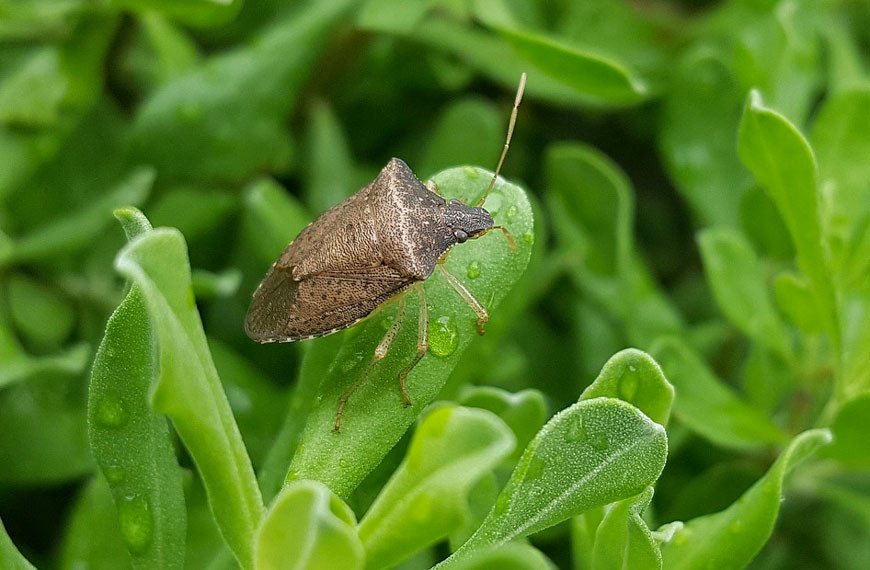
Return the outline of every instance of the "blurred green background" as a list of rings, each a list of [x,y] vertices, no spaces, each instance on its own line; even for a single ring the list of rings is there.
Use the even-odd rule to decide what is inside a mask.
[[[87,529],[82,491],[95,469],[86,438],[85,407],[89,368],[107,319],[125,292],[111,262],[126,240],[111,215],[114,208],[135,204],[158,226],[178,227],[188,242],[197,300],[215,358],[254,465],[260,464],[282,420],[300,356],[295,344],[264,350],[244,337],[242,322],[250,294],[275,256],[271,242],[291,240],[299,226],[371,180],[391,156],[402,157],[422,180],[447,167],[468,164],[495,168],[520,71],[528,71],[528,84],[503,176],[529,190],[536,209],[536,247],[516,312],[476,345],[454,372],[449,388],[468,382],[544,392],[552,412],[572,403],[614,352],[631,345],[647,351],[666,335],[698,358],[690,361],[739,397],[754,417],[769,418],[788,435],[832,420],[839,408],[870,390],[866,361],[857,362],[847,390],[831,395],[843,360],[820,325],[828,317],[800,303],[800,284],[778,278],[795,267],[794,233],[738,154],[738,128],[750,88],[811,139],[818,157],[821,225],[841,289],[866,294],[870,253],[870,101],[867,74],[870,55],[870,3],[860,0],[615,1],[327,0],[312,3],[272,0],[0,0],[0,515],[14,543],[38,566],[72,568],[76,533]],[[760,568],[865,568],[870,558],[870,480],[866,453],[853,448],[838,465],[822,464],[795,485],[773,536],[755,564]],[[671,454],[653,503],[661,521],[687,519],[726,507],[763,473],[775,455],[769,448],[721,437],[680,414],[678,385],[676,424],[670,428]],[[750,267],[705,253],[697,232],[713,228],[752,250]],[[839,324],[853,353],[869,350],[863,304]],[[560,566],[571,560],[564,532],[554,531],[538,544]],[[762,285],[761,298],[727,300],[747,272]],[[772,315],[768,323],[746,322],[754,314]]]

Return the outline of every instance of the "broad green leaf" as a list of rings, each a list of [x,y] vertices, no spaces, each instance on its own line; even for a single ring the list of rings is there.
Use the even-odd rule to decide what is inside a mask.
[[[664,96],[658,141],[666,167],[684,198],[703,221],[717,225],[736,226],[739,218],[741,199],[749,185],[750,180],[738,159],[734,143],[743,100],[743,92],[729,64],[719,51],[707,45],[701,45],[691,50],[677,62],[671,84]]]
[[[207,490],[210,504],[221,533],[243,567],[250,568],[253,562],[252,540],[262,514],[263,506],[251,464],[209,351],[193,295],[186,246],[178,230],[159,228],[135,237],[119,254],[115,263],[116,269],[140,288],[158,347],[158,377],[152,392],[152,404],[156,410],[167,415],[196,463]]]
[[[350,399],[345,410],[341,434],[333,431],[339,398],[362,374],[395,314],[396,306],[392,304],[348,332],[334,365],[324,379],[291,468],[296,478],[320,480],[341,496],[347,496],[395,444],[425,406],[435,398],[466,346],[477,336],[475,313],[441,275],[435,274],[424,283],[429,311],[429,351],[408,377],[407,384],[413,406],[403,407],[397,376],[410,362],[417,350],[419,293],[412,290],[408,295],[405,321],[388,354],[370,373]],[[501,232],[496,231],[452,249],[444,268],[462,282],[490,313],[492,321],[499,319],[498,304],[525,269],[535,239],[530,205],[522,188],[500,180],[485,204],[494,214],[495,224],[504,224],[516,241],[516,249],[511,249]],[[473,167],[460,167],[440,172],[432,178],[446,198],[464,198],[471,204],[487,187],[492,173]],[[470,264],[479,268],[475,277],[467,277]]]
[[[634,192],[626,175],[612,160],[596,149],[587,145],[574,143],[561,143],[550,147],[546,156],[545,171],[551,199],[550,208],[556,233],[564,249],[583,260],[572,273],[582,290],[618,318],[630,343],[645,347],[660,334],[677,332],[682,328],[681,318],[655,283],[649,270],[636,252],[631,231],[634,220]]]
[[[50,126],[58,120],[60,109],[66,89],[66,78],[61,68],[60,53],[56,47],[48,45],[34,49],[23,58],[14,72],[5,76],[0,86],[0,123],[18,127],[35,128]]]
[[[285,169],[290,157],[290,141],[285,122],[293,108],[296,97],[326,39],[353,0],[309,4],[293,17],[278,23],[259,37],[250,45],[216,56],[167,84],[152,95],[139,110],[133,130],[133,157],[156,167],[164,178],[174,179],[226,182],[240,182],[263,170]]]
[[[234,267],[218,273],[213,273],[209,271],[193,269],[191,277],[195,298],[208,299],[217,297],[222,298],[231,297],[238,292],[241,282],[242,276],[240,271]]]
[[[7,280],[9,311],[11,319],[23,338],[40,347],[56,347],[61,345],[69,336],[74,326],[76,315],[70,301],[57,291],[21,274],[14,274]]]
[[[828,237],[835,269],[842,271],[843,256],[858,222],[870,212],[870,166],[865,158],[870,154],[870,85],[862,88],[834,93],[824,102],[814,122],[811,137],[819,165],[819,186],[822,190],[822,217],[825,231]]]
[[[715,567],[722,570],[745,568],[769,538],[778,515],[786,475],[799,464],[814,454],[818,449],[831,442],[831,433],[827,430],[811,430],[802,433],[792,440],[765,476],[742,495],[740,499],[725,510],[688,521],[662,549],[665,569],[671,570]]]
[[[777,409],[782,403],[787,394],[795,388],[796,380],[794,374],[794,367],[763,345],[754,342],[744,363],[742,385],[748,401],[756,408],[765,412],[770,413]]]
[[[80,343],[58,353],[45,356],[35,357],[25,354],[21,354],[6,358],[0,358],[0,389],[4,386],[32,378],[58,373],[64,375],[75,376],[84,371],[90,362],[91,356],[91,347],[85,343]]]
[[[674,408],[676,417],[693,431],[718,445],[733,448],[749,448],[781,443],[786,439],[784,433],[759,412],[745,403],[727,386],[718,379],[699,356],[683,341],[675,337],[664,337],[654,343],[649,351],[661,366],[676,392]]]
[[[417,173],[424,179],[434,173],[455,164],[487,164],[495,160],[495,155],[504,143],[505,117],[490,101],[474,98],[465,98],[450,104],[437,120],[429,136]]]
[[[864,291],[847,295],[842,303],[843,329],[843,360],[842,365],[840,399],[844,402],[870,389],[870,329],[867,325],[870,314],[870,282],[865,280]]]
[[[311,211],[320,213],[334,206],[358,190],[355,183],[353,158],[343,127],[333,109],[325,101],[316,101],[312,107],[309,119],[309,128],[307,140],[309,156],[305,192],[306,203]]]
[[[282,251],[309,222],[310,218],[303,206],[290,195],[276,182],[270,179],[263,179],[248,186],[243,192],[244,218],[242,224],[242,232],[250,244],[249,248],[256,254],[261,262],[272,264]]]
[[[458,400],[461,405],[476,408],[481,408],[494,413],[506,423],[512,430],[516,439],[514,450],[510,457],[514,463],[518,460],[526,446],[545,423],[548,417],[546,398],[540,390],[528,389],[513,393],[491,386],[467,386],[461,392]]]
[[[156,172],[150,168],[144,167],[135,170],[114,188],[87,206],[36,229],[15,240],[11,254],[11,261],[24,262],[49,258],[57,258],[79,250],[88,245],[110,226],[111,219],[110,215],[114,209],[127,204],[138,205],[144,202],[150,192]],[[7,260],[0,259],[0,266]]]
[[[363,568],[364,556],[363,548],[354,528],[355,518],[349,507],[323,485],[315,481],[296,481],[285,486],[272,505],[257,532],[255,539],[255,570],[326,570],[337,569],[358,570]]]
[[[750,245],[738,231],[725,228],[709,228],[700,232],[697,238],[707,279],[717,303],[724,314],[743,332],[754,341],[764,344],[787,360],[791,354],[791,349],[785,328],[773,306],[758,258]]]
[[[753,242],[761,257],[769,256],[781,261],[793,261],[795,254],[794,246],[784,222],[776,205],[766,192],[755,184],[743,196],[740,203],[740,225],[746,237]],[[745,173],[745,169],[741,167],[741,171]]]
[[[774,282],[774,295],[778,307],[789,319],[796,326],[806,334],[820,333],[823,329],[823,318],[815,308],[813,301],[813,294],[811,285],[805,277],[792,271],[787,271],[778,274]]]
[[[627,568],[640,568],[652,570],[662,567],[662,558],[659,544],[641,516],[649,505],[653,495],[653,487],[649,487],[636,497],[625,499],[607,507],[604,516],[597,528],[594,547],[592,554],[592,567],[596,570],[619,570]]]
[[[431,4],[431,0],[408,0],[398,3],[391,0],[366,0],[359,11],[356,23],[360,28],[377,32],[412,33],[424,17]]]
[[[87,441],[85,401],[79,374],[72,376],[69,372],[55,369],[29,378],[27,382],[19,382],[0,391],[0,486],[32,486],[57,484],[81,477],[95,469]]]
[[[472,408],[441,406],[426,415],[415,432],[405,457],[361,521],[358,531],[366,552],[366,567],[373,570],[390,567],[444,538],[462,524],[467,495],[473,484],[513,451],[515,439],[507,425],[490,412]]]
[[[110,0],[110,4],[118,8],[139,11],[145,14],[158,13],[192,26],[206,27],[224,24],[237,15],[243,3],[243,0]]]
[[[580,397],[580,401],[600,397],[618,398],[636,407],[654,422],[665,425],[669,418],[674,397],[674,388],[667,380],[658,364],[645,352],[635,349],[626,349],[611,357],[603,367],[598,377],[583,392]]]
[[[478,0],[475,4],[475,14],[485,25],[501,34],[518,55],[552,78],[575,89],[591,101],[605,105],[625,105],[637,103],[648,96],[648,88],[644,82],[618,61],[606,56],[577,48],[560,39],[521,28],[506,3],[501,0]]]
[[[10,570],[35,570],[35,568],[17,549],[10,539],[1,520],[0,522],[0,567]]]
[[[118,523],[118,512],[109,485],[103,477],[96,476],[92,478],[84,484],[74,504],[66,526],[63,542],[61,546],[58,567],[62,570],[79,570],[83,568],[90,570],[121,570],[133,568],[130,554],[122,537],[121,527]]]
[[[529,545],[518,542],[513,542],[496,547],[475,552],[472,557],[458,562],[452,567],[458,570],[491,570],[495,568],[502,570],[555,570],[556,566],[540,551]]]
[[[785,117],[764,105],[758,92],[752,90],[747,99],[738,135],[738,152],[742,161],[774,200],[789,230],[796,248],[800,268],[809,277],[813,287],[816,311],[824,317],[827,331],[837,347],[840,340],[833,289],[823,245],[819,214],[815,158],[808,142]]]
[[[192,242],[206,235],[219,232],[227,226],[228,220],[239,207],[237,196],[207,188],[201,188],[180,186],[163,193],[148,206],[149,217],[155,226],[173,227],[182,232],[186,240]]]
[[[667,438],[663,428],[650,420],[634,407],[620,400],[600,398],[578,402],[554,416],[529,445],[514,473],[497,499],[495,507],[474,535],[438,568],[449,568],[480,549],[500,545],[549,527],[589,509],[638,494],[657,479],[665,464],[667,453]]]
[[[870,449],[867,444],[867,435],[870,431],[870,393],[863,393],[846,402],[839,410],[831,426],[834,438],[833,444],[822,452],[822,455],[832,457],[845,464],[853,466],[866,467],[870,466]]]
[[[162,85],[183,74],[195,65],[198,55],[196,46],[181,28],[175,26],[169,21],[156,12],[147,12],[140,15],[139,19],[142,30],[152,46],[154,57],[154,62],[151,68],[153,72],[153,79],[157,85]]]

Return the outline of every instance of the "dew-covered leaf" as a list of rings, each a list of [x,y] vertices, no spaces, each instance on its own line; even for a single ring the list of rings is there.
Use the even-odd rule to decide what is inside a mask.
[[[333,431],[339,399],[363,372],[396,313],[396,304],[392,303],[374,316],[347,331],[334,365],[325,377],[291,467],[296,478],[321,480],[342,497],[348,495],[398,441],[423,408],[434,399],[467,345],[477,336],[475,313],[437,272],[425,284],[429,310],[429,351],[406,379],[413,406],[404,408],[397,376],[410,362],[417,351],[419,292],[408,292],[405,321],[388,354],[371,372],[347,403],[340,434]],[[462,282],[490,313],[492,321],[499,319],[498,304],[526,268],[534,239],[534,229],[530,205],[522,188],[500,180],[485,204],[498,224],[504,224],[516,242],[516,249],[511,249],[502,233],[494,230],[479,239],[454,247],[444,267]],[[469,204],[483,193],[491,177],[491,172],[473,167],[460,167],[444,171],[432,177],[446,198],[465,198]],[[478,269],[469,277],[468,267],[473,264]]]
[[[477,531],[455,554],[441,564],[438,568],[450,568],[480,549],[501,545],[556,524],[589,509],[636,495],[656,480],[664,467],[667,454],[667,438],[663,428],[623,401],[605,398],[580,401],[559,413],[546,424],[527,448],[514,473],[499,496],[493,509]]]
[[[359,535],[366,550],[366,567],[372,570],[391,567],[418,551],[439,541],[458,528],[462,523],[468,494],[474,483],[493,468],[513,450],[515,440],[508,426],[492,413],[484,410],[453,406],[440,406],[428,413],[415,431],[404,460],[399,466],[360,522]]]

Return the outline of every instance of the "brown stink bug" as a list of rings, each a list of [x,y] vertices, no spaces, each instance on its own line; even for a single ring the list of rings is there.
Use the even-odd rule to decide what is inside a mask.
[[[304,229],[286,248],[270,269],[254,293],[245,321],[245,331],[251,339],[260,343],[301,341],[324,336],[354,325],[390,299],[398,297],[400,304],[399,314],[376,348],[372,359],[359,379],[340,399],[334,429],[339,432],[344,408],[349,398],[375,364],[385,357],[401,325],[405,311],[404,292],[413,286],[420,296],[418,343],[416,356],[398,376],[405,405],[411,404],[406,385],[406,377],[428,351],[428,313],[423,282],[437,269],[476,313],[479,333],[483,334],[488,315],[485,309],[464,286],[439,263],[454,245],[476,238],[493,229],[501,229],[513,248],[513,240],[505,228],[495,225],[491,214],[482,207],[495,182],[509,147],[526,79],[524,72],[521,77],[510,119],[505,143],[494,175],[483,197],[473,206],[442,198],[432,183],[422,184],[403,161],[393,157],[381,171],[375,180],[323,214]]]

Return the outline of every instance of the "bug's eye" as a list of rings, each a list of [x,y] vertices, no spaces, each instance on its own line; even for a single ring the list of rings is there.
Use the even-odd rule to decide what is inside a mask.
[[[464,231],[460,229],[456,229],[458,230],[454,230],[454,236],[458,243],[464,243],[468,238],[468,234]]]

